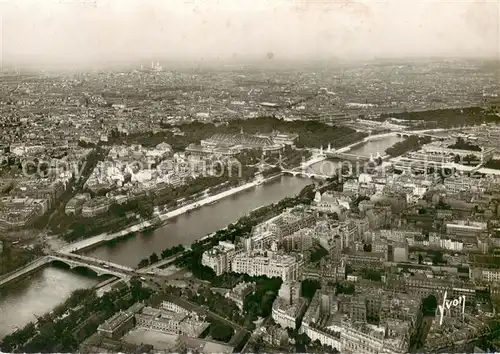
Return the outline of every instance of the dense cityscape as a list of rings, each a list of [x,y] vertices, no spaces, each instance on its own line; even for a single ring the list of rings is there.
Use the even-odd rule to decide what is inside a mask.
[[[0,343],[0,351],[7,353],[160,353],[371,353],[375,354],[495,352],[500,350],[500,70],[499,59],[389,59],[281,60],[268,51],[263,61],[220,63],[188,61],[179,66],[161,56],[105,68],[59,70],[4,62],[0,72]]]

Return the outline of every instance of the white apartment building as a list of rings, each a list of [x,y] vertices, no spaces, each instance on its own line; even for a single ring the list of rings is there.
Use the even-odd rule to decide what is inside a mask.
[[[364,333],[364,332],[343,324],[341,335],[341,344],[343,353],[356,354],[360,353],[377,354],[382,351],[385,333],[383,328],[370,325],[365,325],[371,327],[369,333]]]
[[[301,313],[305,308],[306,304],[304,298],[299,298],[295,303],[291,304],[287,302],[281,298],[277,298],[273,304],[272,311],[272,316],[273,320],[283,328],[289,328],[296,329],[296,322],[299,317]]]
[[[231,261],[237,253],[234,243],[220,241],[218,246],[204,252],[202,256],[202,265],[209,267],[215,271],[216,275],[220,275],[226,272],[231,271]]]
[[[299,281],[284,281],[281,286],[277,297],[273,304],[272,311],[272,317],[276,323],[280,325],[283,328],[290,328],[295,329],[297,320],[305,310],[306,306],[306,302],[305,299],[300,297],[301,286]]]
[[[444,180],[444,185],[448,191],[456,193],[456,192],[465,191],[475,190],[479,192],[484,192],[484,188],[482,186],[483,182],[482,179],[466,177],[467,176],[457,176],[455,177],[449,177]]]
[[[279,255],[271,251],[267,251],[260,255],[239,254],[234,257],[231,263],[231,268],[233,272],[247,274],[251,276],[259,276],[264,275],[270,277],[280,277],[283,281],[292,280],[297,280],[299,276],[301,267],[303,264],[302,256],[298,257],[287,255]]]
[[[440,247],[444,249],[455,251],[459,251],[459,252],[463,250],[463,242],[449,239],[440,239]]]
[[[406,230],[396,229],[382,229],[377,231],[380,235],[381,238],[385,238],[385,239],[397,242],[404,242],[408,240],[408,239],[412,239],[416,236],[422,234],[421,231]]]
[[[303,324],[301,328],[301,333],[305,333],[312,341],[319,340],[322,345],[328,345],[334,348],[343,353],[341,339],[336,336],[333,332],[329,332],[313,327],[308,324]]]
[[[446,231],[448,235],[454,235],[458,237],[473,237],[479,235],[487,230],[487,224],[480,222],[473,222],[459,221],[455,223],[450,223],[446,224]]]
[[[500,269],[486,269],[486,268],[481,270],[481,280],[487,282],[499,282],[500,280]]]

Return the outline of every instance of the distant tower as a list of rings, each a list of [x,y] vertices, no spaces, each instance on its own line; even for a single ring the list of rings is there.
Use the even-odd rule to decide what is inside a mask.
[[[331,151],[331,143],[329,143],[328,146],[328,151]]]
[[[244,134],[243,127],[241,127],[240,130],[240,134]]]
[[[323,152],[323,146],[321,146],[320,149],[320,154],[324,153]]]

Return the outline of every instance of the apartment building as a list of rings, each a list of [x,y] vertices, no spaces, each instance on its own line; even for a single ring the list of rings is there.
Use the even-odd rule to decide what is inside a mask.
[[[25,228],[31,225],[48,210],[48,201],[47,199],[19,198],[5,197],[0,199],[0,229],[5,231]]]
[[[236,246],[229,242],[219,241],[218,245],[204,252],[202,256],[202,265],[209,267],[218,275],[231,271],[231,263],[233,259],[237,253]]]
[[[86,202],[82,205],[81,212],[82,217],[88,218],[96,216],[103,213],[107,212],[112,204],[112,200],[106,197],[97,197],[92,199],[91,199]]]
[[[290,256],[292,255],[281,255],[272,251],[268,251],[260,254],[252,255],[244,253],[236,255],[231,263],[231,268],[233,272],[247,274],[251,276],[257,276],[264,275],[270,277],[280,277],[283,281],[299,279],[301,268],[304,262],[302,255]]]
[[[236,303],[236,304],[240,310],[243,310],[243,306],[244,300],[248,294],[254,291],[256,285],[254,282],[250,283],[244,282],[242,282],[238,284],[225,295],[225,297],[231,300]]]
[[[461,220],[456,222],[446,224],[446,232],[448,236],[455,239],[470,243],[477,243],[477,238],[483,235],[487,230],[487,224],[482,222],[473,222],[465,221]]]

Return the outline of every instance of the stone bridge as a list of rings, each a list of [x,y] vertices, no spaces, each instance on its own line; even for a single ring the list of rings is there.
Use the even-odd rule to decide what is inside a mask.
[[[282,170],[283,173],[291,175],[295,177],[295,176],[299,176],[303,177],[319,179],[326,179],[332,177],[332,176],[321,174],[316,173],[314,172],[310,172],[299,170]]]
[[[451,130],[449,129],[440,128],[438,129],[417,130],[415,131],[402,131],[396,132],[396,136],[403,137],[408,138],[406,137],[413,136],[424,137],[428,137],[440,139],[445,139],[445,137],[440,137],[433,134],[431,133],[443,132]]]
[[[325,153],[327,157],[332,157],[340,159],[353,160],[364,162],[368,161],[371,159],[370,157],[353,154],[348,153],[344,152],[332,151],[331,152],[327,151]],[[379,153],[378,156],[380,155]]]
[[[62,253],[56,253],[39,258],[23,267],[0,278],[0,287],[20,277],[31,274],[47,264],[58,261],[67,265],[72,269],[79,267],[90,269],[95,272],[98,276],[105,275],[110,275],[121,278],[126,278],[134,274],[134,270],[133,269],[116,264],[74,254]]]
[[[83,256],[75,254],[61,253],[56,254],[47,256],[50,262],[58,261],[67,264],[71,269],[79,267],[93,270],[98,276],[105,275],[112,275],[121,278],[125,278],[131,275],[135,271],[131,268],[113,263],[104,261],[97,259]]]

